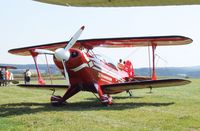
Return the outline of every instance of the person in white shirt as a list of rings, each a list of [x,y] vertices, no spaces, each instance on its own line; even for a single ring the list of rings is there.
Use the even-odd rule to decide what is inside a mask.
[[[29,84],[30,82],[32,73],[31,72],[29,69],[27,69],[24,74],[24,76],[25,84]]]

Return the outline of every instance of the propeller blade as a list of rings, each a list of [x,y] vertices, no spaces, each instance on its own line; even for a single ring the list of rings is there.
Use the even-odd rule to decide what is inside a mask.
[[[34,52],[41,54],[46,54],[53,55],[56,54],[52,51],[43,49],[35,49]]]
[[[68,50],[76,43],[76,42],[80,36],[85,27],[83,25],[74,35],[70,40],[66,47],[63,49]]]
[[[63,63],[65,77],[67,82],[68,86],[70,86],[70,83],[68,73],[66,69],[65,62],[66,61],[62,60],[62,65]]]
[[[70,54],[69,50],[76,42],[80,36],[85,27],[83,25],[73,36],[68,43],[65,48],[60,48],[56,49],[54,55],[55,53],[55,57],[59,60],[62,61],[62,65],[63,63],[65,77],[68,85],[70,86],[69,76],[66,68],[65,62],[70,58]]]

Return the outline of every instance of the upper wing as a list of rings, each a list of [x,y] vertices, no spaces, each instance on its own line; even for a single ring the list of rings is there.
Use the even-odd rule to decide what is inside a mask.
[[[189,80],[181,79],[162,79],[160,80],[152,80],[138,81],[128,82],[116,84],[104,85],[102,87],[103,92],[107,94],[113,94],[129,90],[135,89],[152,88],[159,88],[163,87],[178,86],[188,84],[191,82]]]
[[[96,47],[116,48],[127,47],[133,47],[152,46],[150,45],[155,44],[158,46],[162,46],[181,45],[188,44],[192,42],[192,39],[182,36],[157,36],[155,37],[136,37],[118,38],[110,38],[92,39],[78,40],[74,46],[72,47],[75,48],[79,48],[83,47],[88,49],[92,49]],[[34,51],[36,49],[45,49],[49,50],[54,51],[58,48],[62,48],[66,46],[66,44],[70,41],[63,41],[65,42],[60,42],[48,44],[39,45],[37,46],[33,46],[21,48],[12,49],[8,51],[10,53],[20,55],[30,55],[30,51]]]

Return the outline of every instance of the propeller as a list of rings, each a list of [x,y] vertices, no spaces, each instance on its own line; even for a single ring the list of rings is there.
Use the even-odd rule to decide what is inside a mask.
[[[69,78],[65,63],[65,62],[69,60],[70,56],[70,54],[69,49],[74,46],[74,45],[80,36],[85,27],[83,25],[71,38],[68,43],[64,48],[59,48],[55,50],[55,52],[49,50],[41,49],[35,49],[34,53],[35,52],[41,54],[47,54],[54,55],[56,58],[57,59],[61,61],[62,61],[63,66],[64,68],[64,72],[66,80],[70,87],[70,85]]]
[[[56,53],[54,52],[49,50],[43,49],[36,49],[33,51],[39,54],[45,54],[54,55]]]

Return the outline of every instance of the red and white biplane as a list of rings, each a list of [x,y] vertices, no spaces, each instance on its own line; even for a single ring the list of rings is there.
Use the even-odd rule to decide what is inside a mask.
[[[112,97],[109,95],[128,91],[134,89],[150,88],[150,89],[154,88],[174,86],[184,85],[190,83],[190,80],[180,79],[157,79],[156,75],[155,64],[155,50],[157,46],[161,46],[182,45],[191,43],[193,41],[190,38],[181,36],[167,36],[145,37],[112,38],[97,39],[93,39],[77,40],[84,29],[84,26],[78,30],[72,38],[68,41],[61,42],[49,44],[19,48],[9,50],[9,53],[26,56],[31,55],[34,60],[38,75],[38,84],[31,84],[27,85],[21,84],[18,86],[46,88],[47,87],[54,88],[58,87],[63,88],[67,88],[67,90],[62,97],[58,96],[52,95],[51,100],[52,105],[59,105],[65,103],[67,99],[68,99],[77,93],[81,91],[88,91],[93,93],[97,93],[102,104],[107,105],[112,104]],[[152,47],[152,60],[153,58],[152,75],[148,78],[135,76],[133,70],[131,62],[129,60],[129,66],[126,66],[126,69],[121,70],[116,67],[112,64],[102,60],[98,58],[92,50],[96,47],[114,48],[133,47],[143,47],[148,46]],[[55,64],[65,77],[68,85],[46,85],[40,74],[38,67],[37,60],[37,56],[41,54],[46,54],[53,55],[53,60]]]

